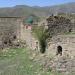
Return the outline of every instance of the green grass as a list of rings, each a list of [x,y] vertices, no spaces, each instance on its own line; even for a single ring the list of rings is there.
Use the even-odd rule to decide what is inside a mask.
[[[75,32],[66,32],[62,35],[74,35],[75,33]]]
[[[35,62],[32,60],[30,60],[30,56],[29,51],[27,48],[20,48],[18,49],[10,49],[0,52],[0,75],[59,75],[57,73],[55,74],[51,72],[45,72],[42,70],[42,66],[40,66],[40,64]]]

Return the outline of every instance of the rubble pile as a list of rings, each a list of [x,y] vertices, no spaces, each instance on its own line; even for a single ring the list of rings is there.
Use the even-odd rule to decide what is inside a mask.
[[[65,57],[63,56],[59,56],[61,57],[55,57],[54,59],[50,60],[50,59],[44,62],[46,63],[43,64],[43,68],[48,71],[54,71],[55,73],[55,71],[65,74],[63,75],[73,74],[74,75],[75,73],[75,58],[71,59],[69,56]]]
[[[72,24],[70,20],[71,19],[64,18],[66,17],[58,16],[51,16],[45,20],[47,20],[47,23],[50,34],[51,33],[55,35],[59,33],[62,34],[60,33],[71,32],[72,28]]]

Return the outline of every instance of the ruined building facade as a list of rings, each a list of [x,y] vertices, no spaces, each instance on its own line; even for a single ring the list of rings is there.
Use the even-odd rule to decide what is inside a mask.
[[[21,17],[0,17],[0,48],[8,47],[11,46],[12,48],[13,45],[17,45],[17,46],[22,43],[26,43],[27,44],[29,48],[34,49],[38,48],[37,49],[39,48],[37,47],[38,45],[38,40],[33,37],[32,34],[32,30],[31,32],[32,26],[32,25],[27,24],[23,24],[23,20],[26,18],[24,17],[25,18]]]
[[[51,54],[55,56],[56,55],[62,55],[73,56],[74,58],[75,54],[75,36],[74,32],[75,28],[75,24],[70,21],[70,20],[65,18],[61,16],[50,16],[47,20],[49,32],[53,34],[49,34],[53,36],[52,37],[48,43],[48,48],[46,52],[50,55]]]
[[[4,46],[11,45],[12,41],[17,40],[15,39],[20,39],[21,32],[20,31],[21,27],[20,29],[21,22],[21,18],[19,17],[0,17],[0,46]]]

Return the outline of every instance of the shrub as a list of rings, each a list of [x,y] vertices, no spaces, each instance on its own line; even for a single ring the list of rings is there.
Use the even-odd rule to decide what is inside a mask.
[[[41,26],[38,26],[40,27],[36,26],[34,27],[33,27],[32,31],[38,39],[39,40],[40,48],[40,52],[43,53],[45,52],[47,43],[46,41],[49,36],[48,31],[43,28],[45,27]]]

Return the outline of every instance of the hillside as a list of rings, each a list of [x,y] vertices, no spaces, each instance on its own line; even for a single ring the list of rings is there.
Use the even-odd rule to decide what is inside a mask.
[[[35,6],[32,7],[24,5],[19,5],[12,7],[0,8],[0,16],[27,16],[33,14],[40,17],[44,17],[50,15],[50,14],[58,12],[58,13],[62,12],[60,13],[75,13],[75,2],[71,3],[63,4],[60,5],[50,6],[43,7]]]
[[[41,10],[41,8],[38,9],[38,8],[31,7],[22,5],[17,5],[17,6],[9,8],[0,8],[0,16],[28,16],[33,14],[34,15],[38,16],[42,16],[46,15],[47,11],[45,10]]]

